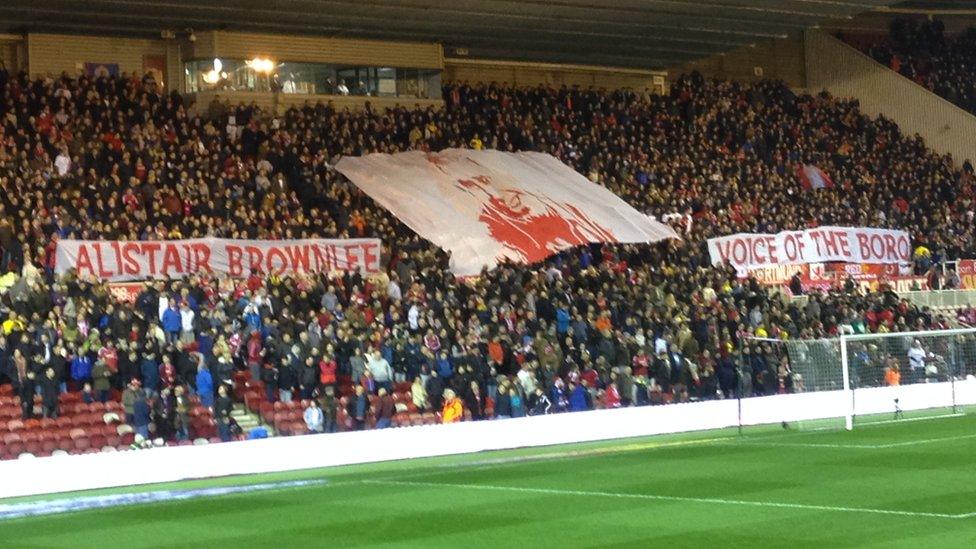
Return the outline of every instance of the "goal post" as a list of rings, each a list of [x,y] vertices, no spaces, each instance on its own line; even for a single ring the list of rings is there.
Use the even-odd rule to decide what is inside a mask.
[[[834,338],[785,340],[762,338],[745,338],[742,350],[740,374],[744,379],[742,397],[758,396],[748,378],[755,373],[749,367],[758,352],[764,360],[777,362],[782,392],[794,393],[799,405],[782,418],[783,426],[838,428],[843,418],[843,428],[849,430],[866,423],[904,419],[941,413],[957,413],[961,406],[976,404],[976,328],[872,334],[844,334]],[[747,418],[761,404],[745,398],[741,405]]]
[[[850,380],[852,422],[878,414],[895,419],[903,418],[905,413],[942,408],[956,414],[961,405],[974,404],[973,388],[976,383],[976,328],[870,334],[841,335],[842,369]]]

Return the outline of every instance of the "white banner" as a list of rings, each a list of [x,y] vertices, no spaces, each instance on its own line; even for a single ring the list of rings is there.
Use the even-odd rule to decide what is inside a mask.
[[[904,231],[869,228],[829,227],[796,231],[786,231],[775,234],[758,234],[744,233],[709,239],[708,246],[711,260],[714,265],[729,263],[740,271],[771,266],[823,262],[870,263],[884,264],[910,262],[912,250],[909,234]]]
[[[98,241],[60,240],[57,247],[55,272],[60,274],[74,268],[80,277],[94,277],[102,280],[117,281],[148,279],[179,278],[194,274],[221,273],[234,277],[248,277],[252,272],[280,275],[337,271],[360,270],[364,275],[380,271],[381,244],[379,239],[232,240],[228,239],[205,238],[167,241]]]
[[[535,263],[567,248],[592,242],[650,242],[679,237],[672,228],[637,211],[607,189],[590,181],[550,155],[532,152],[508,153],[499,151],[450,149],[437,153],[409,152],[392,155],[382,154],[343,158],[335,167],[378,203],[423,237],[452,253],[452,270],[458,275],[476,275],[485,267],[493,267],[501,262]]]

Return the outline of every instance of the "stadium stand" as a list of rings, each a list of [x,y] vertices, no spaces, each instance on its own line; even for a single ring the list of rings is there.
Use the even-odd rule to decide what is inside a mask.
[[[976,83],[971,69],[973,60],[976,56],[976,30],[970,28],[963,32],[952,36],[946,35],[944,22],[940,19],[922,20],[911,18],[897,18],[892,21],[888,36],[880,40],[861,37],[843,36],[843,38],[889,68],[964,109],[976,114]]]
[[[159,95],[152,78],[133,75],[30,79],[0,71],[0,244],[3,268],[16,274],[2,300],[0,428],[4,457],[127,448],[137,439],[161,438],[173,445],[244,437],[229,418],[233,402],[242,403],[280,434],[437,423],[455,414],[457,403],[443,398],[449,388],[463,403],[465,420],[737,396],[740,374],[750,377],[749,396],[800,390],[788,367],[767,347],[745,345],[744,337],[798,338],[836,334],[846,324],[860,331],[899,331],[945,327],[947,320],[889,292],[865,293],[844,285],[799,305],[782,294],[708,261],[705,238],[738,232],[769,232],[830,224],[907,228],[920,249],[914,269],[938,287],[944,278],[934,267],[944,260],[973,257],[971,166],[961,171],[886,120],[862,116],[855,101],[796,94],[779,81],[745,85],[692,74],[675,79],[667,96],[576,88],[514,88],[501,84],[448,84],[443,91],[447,108],[338,111],[323,103],[289,109],[278,121],[254,106],[210,104],[207,116],[191,116],[179,94]],[[657,219],[670,219],[686,239],[655,245],[592,246],[566,251],[536,266],[504,265],[474,280],[458,280],[448,269],[448,258],[362,194],[332,168],[339,156],[453,147],[547,151]],[[205,236],[262,239],[371,236],[383,239],[385,272],[374,278],[350,271],[340,276],[269,277],[255,271],[242,281],[204,275],[146,283],[125,300],[101,282],[52,272],[59,238],[159,240]],[[797,173],[805,165],[817,166],[833,180],[828,189],[806,190]],[[322,419],[307,411],[313,398],[321,403]]]

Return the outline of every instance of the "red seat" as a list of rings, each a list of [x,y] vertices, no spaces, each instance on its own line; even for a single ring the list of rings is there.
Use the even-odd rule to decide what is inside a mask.
[[[74,449],[74,442],[72,438],[68,437],[56,439],[56,448],[62,450],[66,451],[70,451]]]
[[[75,450],[83,450],[81,451],[87,450],[91,448],[91,441],[88,437],[82,436],[74,439],[74,446]]]
[[[43,439],[40,444],[42,453],[49,455],[55,450],[58,449],[57,439]]]
[[[122,437],[116,434],[112,434],[105,437],[105,445],[113,447],[118,447],[122,442]]]
[[[91,447],[99,449],[103,448],[107,443],[107,437],[101,434],[93,434],[90,438]]]
[[[57,438],[58,432],[57,427],[53,427],[48,429],[44,429],[38,432],[37,435],[40,440],[53,440]]]
[[[36,456],[41,452],[42,448],[42,444],[37,440],[30,441],[24,441],[24,452],[26,452]]]
[[[87,413],[88,409],[88,405],[83,402],[77,402],[73,404],[65,407],[70,411],[71,414],[75,415]]]
[[[60,416],[55,420],[55,424],[60,428],[67,428],[72,426],[73,422],[72,418],[67,416]]]
[[[11,459],[18,457],[25,449],[24,443],[19,440],[5,443],[4,453]]]
[[[69,437],[72,439],[76,439],[84,437],[87,437],[87,433],[85,429],[79,428],[73,428],[69,433]]]

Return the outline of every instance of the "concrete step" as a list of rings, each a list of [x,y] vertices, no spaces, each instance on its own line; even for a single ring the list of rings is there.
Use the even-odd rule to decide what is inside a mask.
[[[259,426],[264,426],[268,431],[270,436],[275,436],[275,432],[272,426],[264,424],[260,417],[256,414],[252,413],[243,406],[243,404],[236,404],[232,410],[231,415],[242,429],[246,431]]]

